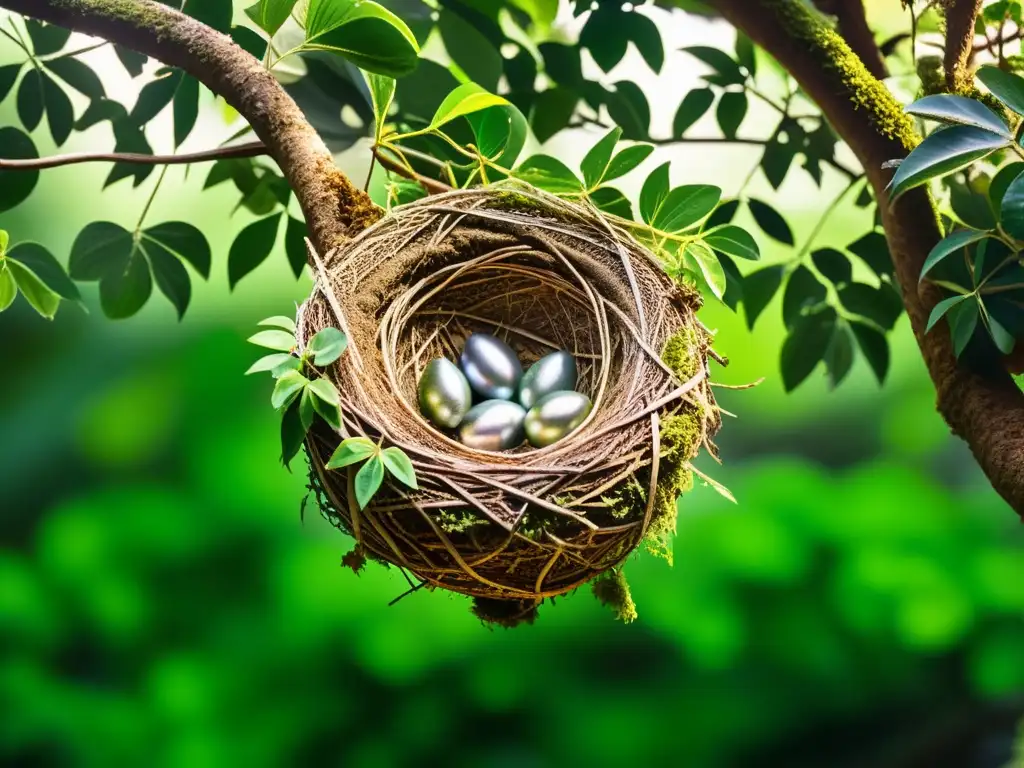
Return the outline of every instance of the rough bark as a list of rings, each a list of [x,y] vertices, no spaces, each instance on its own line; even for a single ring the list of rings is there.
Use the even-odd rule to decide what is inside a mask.
[[[839,32],[859,57],[867,69],[875,78],[882,79],[888,77],[888,70],[881,52],[875,40],[874,35],[867,22],[863,0],[815,0],[817,7],[824,12],[836,17]]]
[[[847,45],[820,17],[796,0],[716,0],[716,9],[784,65],[816,103],[863,164],[883,214],[883,223],[910,322],[937,394],[937,408],[955,433],[965,440],[996,491],[1024,518],[1024,396],[1007,373],[998,371],[983,376],[959,366],[953,352],[948,329],[943,322],[926,335],[925,326],[931,309],[943,297],[937,287],[918,280],[924,260],[941,235],[935,210],[926,190],[911,190],[891,207],[885,189],[892,172],[881,169],[885,161],[904,156],[917,140],[912,125],[890,93],[869,73]]]
[[[154,0],[0,0],[0,7],[65,28],[109,40],[187,72],[223,98],[246,119],[280,167],[300,202],[313,243],[324,253],[343,241],[349,233],[362,229],[380,215],[366,194],[352,184],[335,166],[331,153],[293,100],[259,62],[224,35],[196,20]]]
[[[975,35],[974,29],[975,21],[982,8],[983,0],[952,0],[946,11],[946,35],[944,57],[944,66],[947,87],[951,93],[959,93],[970,88],[972,79],[969,69]]]

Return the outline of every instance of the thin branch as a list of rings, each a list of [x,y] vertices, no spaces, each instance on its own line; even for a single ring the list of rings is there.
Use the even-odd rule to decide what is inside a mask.
[[[410,169],[382,152],[375,147],[372,151],[375,159],[386,169],[398,175],[421,184],[429,194],[438,194],[451,191],[452,187],[440,181],[423,176]]]
[[[39,170],[90,162],[112,162],[151,165],[177,165],[197,163],[223,159],[244,158],[268,155],[270,150],[261,142],[253,142],[245,144],[176,155],[152,155],[132,153],[76,153],[33,159],[16,160],[0,158],[0,170]]]
[[[975,33],[975,21],[982,8],[983,0],[951,0],[946,9],[946,42],[943,62],[948,90],[952,93],[958,93],[972,85],[972,78],[969,69],[969,60],[974,47]]]
[[[974,47],[972,51],[972,55],[976,55],[979,53],[991,51],[995,47],[1004,45],[1024,38],[1024,28],[1019,28],[1007,36],[996,39],[989,39],[985,42]]]
[[[863,0],[814,0],[817,7],[823,12],[835,16],[837,20],[838,30],[850,47],[858,56],[869,72],[878,79],[885,79],[889,73],[880,49],[867,22]]]

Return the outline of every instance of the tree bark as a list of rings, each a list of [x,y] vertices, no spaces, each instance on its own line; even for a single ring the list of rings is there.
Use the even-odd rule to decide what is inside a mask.
[[[235,44],[229,37],[190,17],[153,0],[0,0],[0,7],[72,30],[106,39],[187,72],[223,98],[246,119],[280,167],[300,202],[312,240],[322,254],[328,251],[381,215],[368,196],[338,170],[327,147],[293,100],[262,64]]]
[[[982,376],[957,364],[948,329],[943,321],[929,333],[924,333],[929,312],[943,297],[939,288],[927,282],[918,283],[925,257],[942,236],[934,207],[924,187],[910,191],[891,206],[885,189],[892,172],[881,169],[884,161],[905,156],[917,140],[911,122],[889,91],[868,72],[846,43],[815,13],[796,0],[717,0],[715,6],[727,19],[780,62],[823,111],[828,120],[861,161],[877,198],[896,273],[911,325],[936,391],[938,409],[954,432],[966,441],[995,490],[1024,518],[1024,395],[1004,370]]]
[[[961,93],[973,84],[969,68],[975,34],[974,29],[975,21],[982,8],[983,0],[954,0],[946,9],[946,35],[944,57],[944,66],[947,87],[950,93]]]
[[[836,16],[839,32],[859,57],[867,69],[875,78],[882,79],[888,77],[888,70],[881,52],[875,40],[873,32],[868,25],[863,0],[815,0],[817,7],[824,12]]]

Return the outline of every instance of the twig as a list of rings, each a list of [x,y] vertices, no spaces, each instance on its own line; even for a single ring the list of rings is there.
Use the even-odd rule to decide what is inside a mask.
[[[0,170],[39,170],[89,162],[118,162],[155,165],[180,165],[221,159],[255,157],[269,154],[267,147],[259,141],[245,144],[177,155],[152,155],[132,153],[77,153],[33,159],[16,160],[0,158]]]
[[[453,188],[442,182],[419,174],[384,154],[378,148],[374,148],[372,152],[377,161],[385,168],[390,171],[420,184],[431,194],[440,194],[449,191]]]

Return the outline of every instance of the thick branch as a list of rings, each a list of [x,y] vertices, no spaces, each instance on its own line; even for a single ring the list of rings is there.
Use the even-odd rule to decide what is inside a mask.
[[[367,195],[357,188],[336,168],[329,150],[284,89],[260,63],[225,36],[198,21],[153,0],[0,0],[0,6],[62,27],[109,40],[187,72],[223,98],[246,119],[280,167],[300,202],[311,237],[321,252],[327,252],[346,238],[349,233],[360,230],[380,215]]]
[[[836,16],[839,32],[874,77],[881,79],[888,77],[888,70],[879,47],[867,22],[863,0],[815,0],[817,7],[824,12]]]
[[[969,70],[969,65],[973,50],[975,35],[975,21],[981,9],[984,0],[952,0],[946,11],[946,38],[944,58],[944,66],[947,87],[951,93],[959,93],[971,86],[972,80]]]
[[[90,162],[112,162],[149,165],[182,165],[223,159],[256,157],[268,154],[269,150],[261,141],[197,152],[172,155],[152,155],[132,153],[78,153],[53,156],[35,159],[14,160],[0,158],[0,170],[39,170]]]
[[[919,285],[919,275],[928,252],[941,237],[936,214],[925,188],[910,191],[890,207],[885,189],[891,173],[880,168],[886,160],[904,156],[917,139],[910,122],[888,90],[872,78],[846,44],[798,0],[717,0],[716,8],[779,61],[794,76],[859,158],[873,187],[883,214],[883,223],[912,328],[937,391],[938,408],[955,433],[965,440],[995,489],[1024,518],[1024,396],[1006,372],[982,376],[959,367],[952,350],[949,331],[943,324],[926,335],[925,326],[931,309],[943,297],[939,288],[927,282]]]

